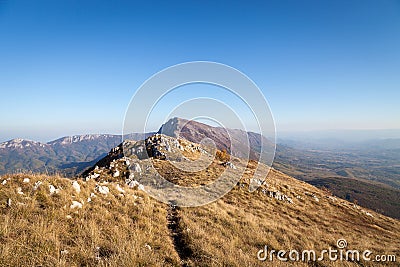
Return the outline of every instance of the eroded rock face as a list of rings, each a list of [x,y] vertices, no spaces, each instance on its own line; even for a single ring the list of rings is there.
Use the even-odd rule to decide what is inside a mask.
[[[149,157],[151,157],[164,160],[168,157],[170,158],[174,156],[174,155],[179,156],[181,153],[181,146],[178,140],[161,134],[156,134],[146,139],[145,144],[146,142],[146,149]]]

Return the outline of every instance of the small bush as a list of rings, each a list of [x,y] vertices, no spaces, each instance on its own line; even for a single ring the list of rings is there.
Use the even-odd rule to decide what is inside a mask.
[[[221,151],[217,150],[216,154],[216,158],[221,161],[228,161],[230,160],[230,156],[225,149]]]

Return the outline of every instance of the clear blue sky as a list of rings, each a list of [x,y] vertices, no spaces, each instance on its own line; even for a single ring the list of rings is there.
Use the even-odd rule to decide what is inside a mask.
[[[130,1],[72,0],[26,1],[0,0],[0,141],[18,137],[46,141],[60,136],[85,133],[120,133],[126,108],[133,93],[148,77],[166,67],[182,62],[198,60],[216,61],[233,66],[251,77],[265,94],[273,112],[278,130],[353,129],[377,129],[400,128],[400,1],[337,1],[264,1],[248,3],[244,1]]]

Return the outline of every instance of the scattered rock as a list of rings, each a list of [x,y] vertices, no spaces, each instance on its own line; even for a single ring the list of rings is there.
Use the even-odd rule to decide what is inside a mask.
[[[93,174],[86,177],[85,180],[87,181],[91,179],[96,179],[101,176],[100,175],[99,173],[93,173]]]
[[[251,181],[252,184],[256,184],[257,186],[261,186],[263,184],[263,180],[258,179],[254,178],[252,178]]]
[[[165,146],[165,149],[169,152],[171,152],[171,149],[169,145],[168,146],[168,142]]]
[[[319,202],[319,198],[313,193],[305,191],[307,192],[303,193],[308,196],[310,196],[317,202]]]
[[[23,183],[29,183],[30,181],[30,179],[28,178],[24,178],[23,181]]]
[[[333,201],[336,201],[338,199],[336,197],[330,196],[326,196],[327,198]]]
[[[75,180],[72,184],[72,186],[75,190],[77,194],[78,192],[78,195],[81,191],[81,189],[79,183],[76,181]]]
[[[262,189],[261,192],[266,195],[267,195],[272,198],[274,198],[280,201],[285,201],[291,204],[293,204],[293,200],[288,196],[279,191],[271,191],[266,189]]]
[[[7,206],[10,207],[11,207],[12,203],[12,201],[9,197],[7,201]]]
[[[22,188],[20,187],[17,188],[17,193],[21,195],[24,195],[23,191],[22,193]]]
[[[228,167],[232,169],[236,169],[236,167],[232,162],[228,161],[221,164],[225,167]]]
[[[145,247],[151,251],[152,250],[151,246],[146,243],[145,246]]]
[[[131,169],[132,171],[141,173],[142,171],[140,165],[138,163],[134,163],[131,167]]]
[[[42,183],[41,181],[37,181],[37,183],[36,181],[33,187],[33,190],[37,190]]]
[[[116,170],[113,174],[114,179],[115,177],[119,177],[120,175],[120,174],[119,170]]]
[[[125,190],[121,187],[120,186],[118,183],[115,187],[116,187],[117,191],[119,191],[121,193],[125,193]]]
[[[87,202],[91,202],[93,197],[97,196],[93,193],[92,192],[88,198],[87,197]]]
[[[2,183],[2,185],[6,185],[7,181],[8,180],[3,180]]]
[[[365,213],[367,216],[374,217],[371,213],[368,212]]]
[[[56,192],[56,188],[52,185],[50,183],[49,187],[49,191],[50,195],[52,195]]]
[[[81,209],[83,206],[83,204],[77,201],[72,201],[72,203],[70,207],[71,209],[75,209],[76,208]]]
[[[131,188],[137,187],[141,184],[140,183],[133,179],[126,179],[126,181],[125,181],[127,185]]]
[[[96,190],[100,193],[106,195],[109,193],[109,188],[106,186],[96,185]]]
[[[57,194],[59,193],[60,189],[55,188],[54,186],[50,184],[49,187],[49,189],[50,195]]]

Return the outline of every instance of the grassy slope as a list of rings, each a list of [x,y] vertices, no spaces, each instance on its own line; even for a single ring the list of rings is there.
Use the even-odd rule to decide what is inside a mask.
[[[0,266],[91,266],[108,264],[112,266],[142,266],[146,265],[171,266],[178,264],[178,257],[170,240],[167,226],[165,206],[151,199],[143,192],[123,187],[126,193],[122,195],[116,189],[114,185],[107,185],[111,192],[106,196],[99,193],[88,204],[87,199],[94,190],[95,186],[95,181],[84,182],[80,181],[82,191],[78,194],[73,188],[71,180],[59,177],[37,176],[24,176],[20,175],[11,177],[5,185],[1,185],[0,198]],[[83,209],[70,209],[73,200],[84,201]],[[62,189],[59,194],[49,195],[49,184]],[[33,183],[40,180],[44,183],[37,190],[33,191]],[[16,187],[21,187],[24,196],[16,192]],[[23,177],[30,177],[30,183],[23,183]],[[7,207],[6,203],[9,198],[12,200],[11,207]]]
[[[256,260],[257,251],[267,245],[271,249],[278,250],[282,249],[287,251],[293,249],[300,251],[304,249],[314,249],[318,251],[331,247],[335,248],[336,240],[342,238],[346,239],[349,245],[348,249],[372,250],[376,253],[393,253],[398,255],[400,251],[399,231],[400,225],[398,221],[370,211],[374,217],[366,215],[367,211],[341,199],[331,200],[328,194],[309,185],[295,180],[274,170],[269,176],[268,183],[288,194],[295,192],[303,199],[295,199],[293,204],[284,203],[268,197],[259,191],[254,195],[243,188],[238,187],[221,199],[209,205],[193,209],[186,208],[179,210],[183,220],[182,226],[187,230],[187,243],[191,245],[193,253],[193,261],[196,265],[215,266],[267,266],[267,262],[261,263]],[[319,264],[323,266],[358,266],[358,264],[345,262],[334,263],[326,261]],[[304,195],[304,191],[313,192],[320,199],[317,203],[313,197]],[[273,266],[288,266],[276,260]],[[363,262],[361,266],[376,266],[377,264]],[[308,264],[297,263],[301,266],[308,266]]]
[[[87,182],[79,181],[82,190],[78,194],[72,187],[72,181],[58,177],[17,175],[2,177],[0,181],[10,178],[5,185],[0,185],[0,266],[56,266],[179,266],[183,262],[190,266],[267,266],[268,262],[259,262],[256,257],[257,251],[266,245],[274,249],[326,249],[334,247],[337,239],[345,237],[351,249],[369,249],[377,253],[395,254],[400,255],[400,222],[368,210],[374,217],[366,215],[367,210],[357,207],[344,200],[328,198],[327,193],[274,170],[267,177],[268,189],[281,191],[293,199],[293,204],[271,198],[260,190],[250,193],[246,188],[239,185],[221,199],[213,203],[202,207],[177,209],[173,215],[177,217],[175,228],[172,233],[168,216],[171,212],[167,205],[161,204],[147,196],[144,192],[124,187],[125,193],[121,194],[116,188],[116,182],[105,184],[111,190],[107,196],[97,193],[88,204],[87,199],[94,190],[96,182],[92,180]],[[333,263],[324,262],[319,266],[358,266],[354,263]],[[73,200],[84,201],[83,209],[70,209]],[[248,171],[240,184],[247,185],[249,176],[255,165],[250,163]],[[62,189],[59,194],[49,195],[49,183]],[[33,183],[39,180],[43,182],[37,191],[33,191]],[[313,193],[319,198],[318,202],[305,192]],[[30,177],[30,183],[23,183],[23,177]],[[23,190],[24,196],[17,193],[18,186]],[[174,243],[173,235],[178,235],[179,241]],[[13,200],[9,208],[6,203],[8,199]],[[175,246],[183,246],[186,254],[182,255],[183,249]],[[274,266],[279,266],[281,262],[275,261]],[[302,266],[309,266],[305,263],[298,263]],[[369,266],[367,262],[362,265]]]

